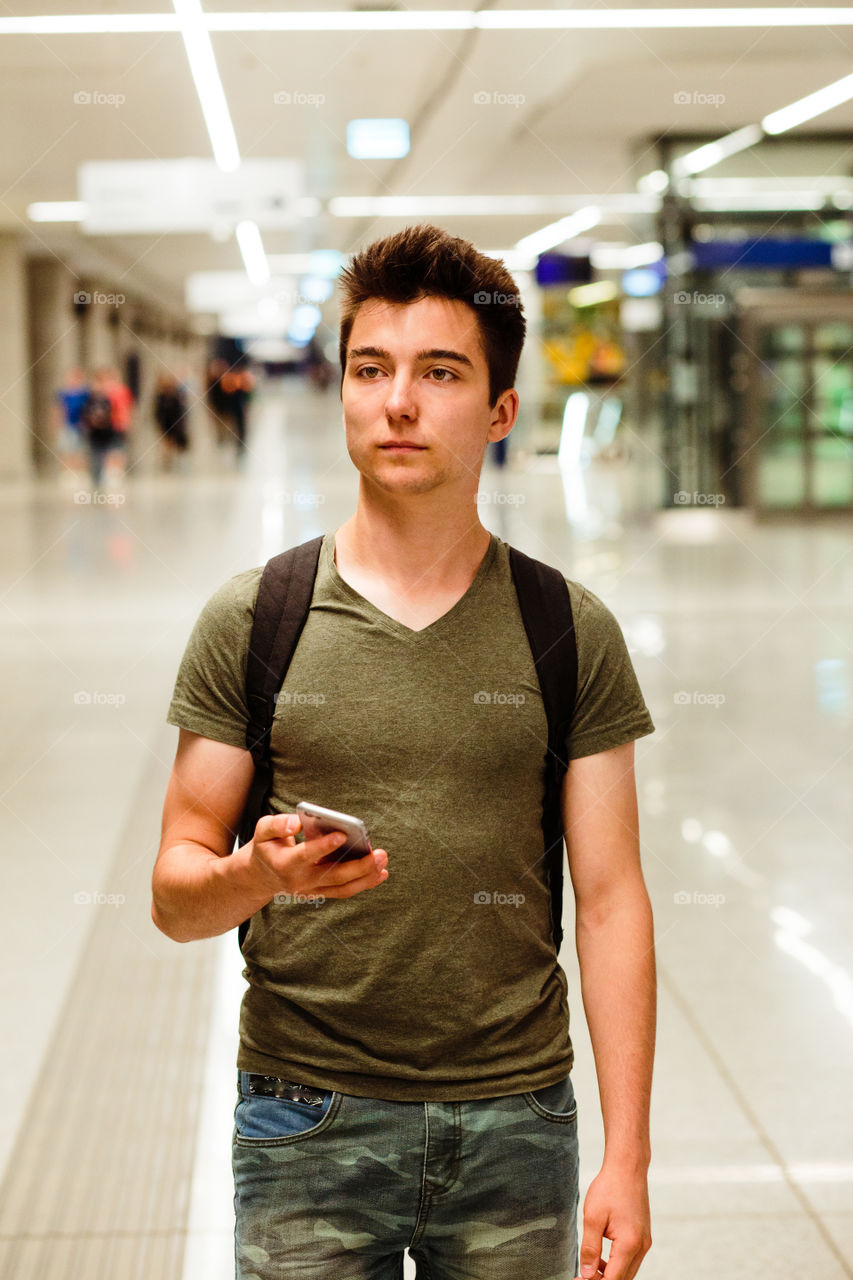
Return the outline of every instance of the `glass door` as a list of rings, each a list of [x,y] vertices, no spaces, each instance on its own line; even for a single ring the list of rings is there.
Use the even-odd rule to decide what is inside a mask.
[[[853,510],[853,319],[788,318],[772,321],[766,316],[758,318],[757,351],[759,362],[753,493],[756,507],[768,511],[812,511]]]

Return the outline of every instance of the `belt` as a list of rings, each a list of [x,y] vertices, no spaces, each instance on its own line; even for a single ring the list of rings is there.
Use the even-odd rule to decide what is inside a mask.
[[[248,1078],[248,1091],[250,1095],[272,1097],[291,1100],[318,1107],[324,1105],[325,1095],[323,1091],[300,1083],[295,1083],[276,1077],[252,1073],[245,1073]]]

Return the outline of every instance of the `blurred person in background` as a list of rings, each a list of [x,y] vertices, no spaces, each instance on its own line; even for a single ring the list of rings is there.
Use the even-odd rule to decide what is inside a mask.
[[[221,380],[223,392],[227,398],[229,410],[227,420],[233,425],[233,434],[236,451],[235,459],[241,467],[245,462],[248,407],[255,384],[254,377],[246,365],[226,371]]]
[[[321,340],[316,331],[306,345],[303,365],[312,386],[319,390],[325,391],[333,384],[333,368],[330,362],[326,357]]]
[[[102,370],[102,384],[110,401],[112,413],[112,424],[115,434],[113,449],[113,460],[110,466],[113,482],[118,483],[127,469],[127,448],[132,426],[132,418],[134,406],[134,398],[129,388],[122,379],[118,369],[114,367],[108,367]]]
[[[164,470],[182,469],[189,443],[186,423],[187,417],[186,397],[183,389],[174,375],[170,373],[162,373],[157,376],[154,407],[154,417],[161,435],[162,463]]]
[[[64,468],[74,476],[86,466],[87,444],[81,428],[81,411],[91,392],[84,369],[73,366],[66,374],[63,385],[56,393],[57,451]]]
[[[222,378],[228,371],[228,364],[224,359],[216,358],[208,362],[206,378],[205,400],[213,427],[216,444],[221,448],[227,444],[232,430],[228,420],[230,409],[230,401],[222,387]]]
[[[80,411],[81,433],[88,453],[89,467],[92,487],[97,493],[103,490],[105,468],[110,455],[121,449],[123,437],[115,428],[113,418],[113,405],[109,392],[109,371],[102,369],[94,375],[90,389]]]

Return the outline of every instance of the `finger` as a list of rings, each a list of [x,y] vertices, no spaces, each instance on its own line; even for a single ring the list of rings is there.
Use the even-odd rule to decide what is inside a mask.
[[[380,849],[376,849],[361,857],[338,862],[332,861],[327,864],[318,865],[316,869],[322,883],[328,885],[342,885],[368,874],[372,873],[374,869],[382,869],[387,865],[388,859],[387,851]]]
[[[387,857],[386,851],[377,850],[373,852],[384,857],[382,862],[368,855],[368,868],[361,874],[351,874],[346,881],[320,882],[312,887],[309,892],[333,898],[344,898],[353,896],[364,889],[375,887],[389,877],[386,865]],[[347,867],[352,868],[354,864],[350,863]],[[366,860],[361,859],[357,865]]]
[[[591,1280],[604,1270],[605,1262],[601,1255],[603,1243],[603,1228],[600,1224],[586,1223],[584,1230],[580,1253],[580,1277],[584,1280]]]
[[[606,1265],[605,1280],[632,1280],[636,1275],[643,1257],[642,1245],[626,1244],[621,1245],[617,1242],[613,1242]]]
[[[295,834],[301,829],[301,820],[297,814],[282,813],[265,815],[258,821],[255,831],[255,840],[259,842],[274,840],[281,841],[289,845],[295,845]]]

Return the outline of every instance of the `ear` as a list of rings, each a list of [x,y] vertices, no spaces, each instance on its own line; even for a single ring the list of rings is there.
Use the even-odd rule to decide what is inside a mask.
[[[503,439],[508,436],[517,419],[519,404],[519,396],[514,388],[505,391],[500,395],[491,410],[491,419],[487,438],[487,442],[495,442]]]

